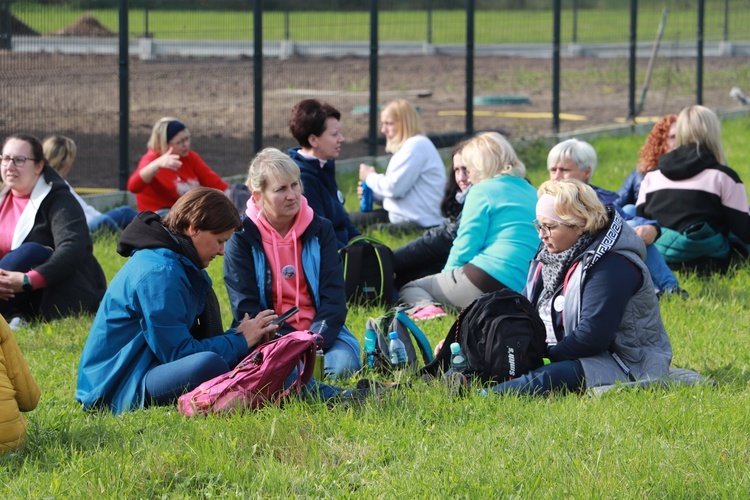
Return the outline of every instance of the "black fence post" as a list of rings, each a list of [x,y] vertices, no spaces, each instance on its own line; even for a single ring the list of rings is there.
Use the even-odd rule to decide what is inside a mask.
[[[290,17],[289,0],[284,0],[284,40],[289,42],[290,36]]]
[[[119,130],[119,164],[119,189],[125,192],[129,175],[129,58],[129,35],[128,12],[128,0],[119,0],[119,32],[118,36],[119,44],[119,107],[120,111]]]
[[[466,98],[465,133],[468,137],[474,134],[473,114],[474,82],[474,64],[475,42],[475,0],[467,0],[466,18]]]
[[[703,74],[704,52],[704,35],[705,13],[705,0],[698,0],[697,27],[697,52],[696,75],[696,104],[703,105]]]
[[[377,153],[377,127],[378,105],[378,46],[379,42],[378,29],[378,0],[370,0],[370,89],[368,135],[368,154],[374,157]]]
[[[5,49],[10,50],[12,41],[12,26],[10,14],[10,0],[0,0],[0,49]]]
[[[427,11],[427,44],[432,44],[432,0],[427,0],[427,7],[426,5]]]
[[[729,25],[728,14],[729,10],[728,6],[729,0],[725,0],[724,3],[724,8],[723,25],[724,23],[723,40],[725,41],[729,41]]]
[[[253,28],[254,34],[253,69],[254,103],[254,117],[253,150],[254,154],[260,151],[263,145],[263,45],[262,22],[262,0],[254,0]]]
[[[553,46],[552,69],[552,132],[558,135],[560,128],[560,52],[561,14],[561,0],[554,0],[553,13]]]
[[[628,119],[633,126],[635,124],[636,112],[635,105],[636,79],[637,35],[637,16],[638,0],[631,0],[630,5],[630,22],[629,45],[629,74],[628,97]]]

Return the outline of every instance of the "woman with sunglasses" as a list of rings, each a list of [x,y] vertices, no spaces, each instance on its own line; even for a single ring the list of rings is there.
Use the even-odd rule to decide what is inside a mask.
[[[191,150],[191,134],[183,122],[171,117],[163,117],[155,123],[148,144],[148,151],[141,159],[136,170],[131,175],[127,184],[127,190],[135,194],[138,211],[149,210],[164,216],[179,197],[191,189],[200,186],[210,187],[224,191],[230,186],[210,168],[197,153]]]
[[[50,319],[83,311],[96,311],[106,288],[105,276],[93,253],[93,246],[83,210],[60,175],[46,163],[41,142],[35,137],[24,134],[16,134],[7,138],[3,144],[0,168],[3,183],[0,189],[0,312],[14,329],[26,320],[36,317]]]

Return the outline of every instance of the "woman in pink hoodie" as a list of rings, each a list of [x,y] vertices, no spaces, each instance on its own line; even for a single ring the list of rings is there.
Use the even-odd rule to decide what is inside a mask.
[[[321,333],[324,338],[325,370],[327,378],[348,375],[360,369],[360,347],[357,340],[344,324],[347,312],[342,265],[338,254],[335,234],[330,221],[315,215],[302,194],[299,166],[288,156],[275,148],[265,148],[252,160],[246,182],[252,194],[247,204],[242,231],[235,233],[226,244],[224,262],[224,275],[235,323],[247,313],[252,317],[260,311],[271,309],[280,314],[295,306],[300,309],[278,330],[282,334],[297,330],[309,330]]]

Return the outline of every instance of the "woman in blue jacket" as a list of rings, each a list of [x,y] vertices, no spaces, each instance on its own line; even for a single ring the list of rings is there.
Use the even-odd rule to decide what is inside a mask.
[[[244,358],[253,347],[269,338],[278,328],[270,323],[276,316],[272,310],[261,311],[251,319],[244,316],[236,327],[225,332],[222,327],[219,307],[206,268],[216,255],[223,255],[225,243],[240,226],[239,214],[232,203],[221,191],[200,186],[188,192],[177,201],[163,222],[156,214],[145,210],[125,228],[118,245],[118,254],[131,257],[111,282],[97,312],[79,363],[76,398],[86,408],[107,408],[117,414],[134,408],[172,403],[183,393],[193,389],[203,382],[228,371]]]
[[[224,261],[224,278],[231,304],[235,325],[248,315],[253,318],[268,308],[280,314],[295,306],[300,310],[281,327],[281,333],[299,330],[308,330],[321,333],[324,339],[325,373],[329,377],[352,373],[360,369],[360,347],[358,341],[344,325],[347,313],[342,266],[334,233],[330,221],[314,214],[301,192],[300,169],[287,155],[274,148],[267,148],[257,154],[250,164],[247,182],[252,194],[242,221],[242,231],[235,233],[227,243]]]

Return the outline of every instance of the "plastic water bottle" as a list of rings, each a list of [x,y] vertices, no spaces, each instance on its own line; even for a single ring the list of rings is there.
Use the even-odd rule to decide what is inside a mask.
[[[407,362],[407,356],[404,343],[399,338],[397,332],[394,331],[389,333],[389,355],[391,363],[394,367],[401,368],[406,366]]]
[[[372,211],[373,200],[373,196],[372,189],[363,181],[361,185],[362,187],[362,195],[360,201],[360,206],[361,212],[368,212]]]
[[[459,343],[455,342],[450,345],[451,355],[451,371],[456,372],[462,373],[466,371],[468,367],[466,358],[462,351]]]
[[[366,329],[364,339],[364,345],[366,356],[367,366],[370,368],[374,368],[375,366],[377,346],[377,335],[374,331],[370,329]]]

